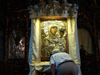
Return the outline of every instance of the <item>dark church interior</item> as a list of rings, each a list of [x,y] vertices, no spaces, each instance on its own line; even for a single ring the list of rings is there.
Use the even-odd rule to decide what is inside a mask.
[[[29,17],[29,13],[28,6],[32,4],[34,5],[35,4],[39,3],[40,0],[0,0],[0,75],[28,75],[29,73],[28,55],[29,47],[30,34],[31,24],[31,20]],[[84,49],[84,45],[80,43],[80,51],[81,65],[81,69],[82,75],[100,75],[100,28],[100,1],[98,0],[67,0],[67,2],[71,3],[75,3],[80,6],[79,7],[77,21],[78,31],[79,29],[78,33],[80,33],[80,39],[82,35],[83,40],[80,42],[84,42],[89,43],[88,40],[84,39],[86,33],[89,35],[89,40],[91,37],[91,46],[90,50],[90,54],[89,51],[85,49],[89,49],[89,48]],[[11,47],[11,45],[16,45],[17,48],[15,49],[20,49],[19,46],[20,48],[19,41],[22,47],[21,48],[22,52],[17,55],[19,56],[14,56],[13,54],[13,57],[9,54],[9,50]],[[14,36],[12,36],[15,32],[16,29],[16,33],[15,37],[16,37],[15,39]],[[11,40],[11,38],[13,43],[9,44],[9,40]],[[43,0],[47,2],[51,0]],[[86,31],[87,32],[84,34],[82,34],[82,33]],[[83,32],[80,30],[83,29]],[[58,0],[59,2],[62,0]],[[50,74],[46,74],[44,75],[48,75]],[[14,54],[12,52],[10,53]],[[38,74],[41,75],[43,74]],[[89,47],[88,45],[87,47]],[[92,53],[91,51],[92,49]],[[14,40],[16,41],[13,41]]]

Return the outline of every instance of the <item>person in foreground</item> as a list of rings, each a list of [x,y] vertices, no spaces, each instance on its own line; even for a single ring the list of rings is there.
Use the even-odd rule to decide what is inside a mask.
[[[52,53],[52,57],[51,55],[50,60],[51,71],[52,75],[56,75],[57,72],[57,75],[78,75],[78,67],[75,63],[74,61],[68,53],[64,52],[60,52],[60,50],[58,49],[54,49]]]

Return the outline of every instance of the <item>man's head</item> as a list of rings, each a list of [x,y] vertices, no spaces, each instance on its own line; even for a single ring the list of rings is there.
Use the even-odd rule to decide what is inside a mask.
[[[52,52],[52,54],[59,53],[60,51],[58,47],[55,47]]]

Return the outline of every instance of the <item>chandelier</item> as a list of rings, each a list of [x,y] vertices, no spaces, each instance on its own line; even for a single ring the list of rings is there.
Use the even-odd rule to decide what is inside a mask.
[[[78,5],[74,3],[75,4],[70,4],[65,0],[60,0],[62,1],[60,4],[59,0],[50,0],[50,1],[47,5],[46,2],[44,0],[40,0],[40,2],[39,3],[34,5],[30,4],[28,8],[30,14],[33,14],[33,12],[37,14],[38,15],[40,13],[42,13],[46,15],[47,17],[52,11],[54,16],[56,12],[58,14],[61,16],[62,13],[66,14],[65,10],[66,11],[68,11],[66,12],[70,15],[68,16],[73,16],[74,15],[78,12],[79,6]]]

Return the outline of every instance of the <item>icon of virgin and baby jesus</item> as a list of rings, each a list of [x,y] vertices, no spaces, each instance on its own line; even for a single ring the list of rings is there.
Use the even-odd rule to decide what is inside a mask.
[[[59,28],[59,26],[55,24],[51,24],[53,25],[49,25],[48,28],[48,33],[47,35],[45,31],[46,36],[43,38],[42,42],[42,46],[41,50],[42,52],[41,53],[43,57],[47,57],[51,56],[52,52],[53,49],[56,48],[60,48],[58,49],[62,52],[66,52],[66,39],[67,33],[66,32],[66,28]]]

